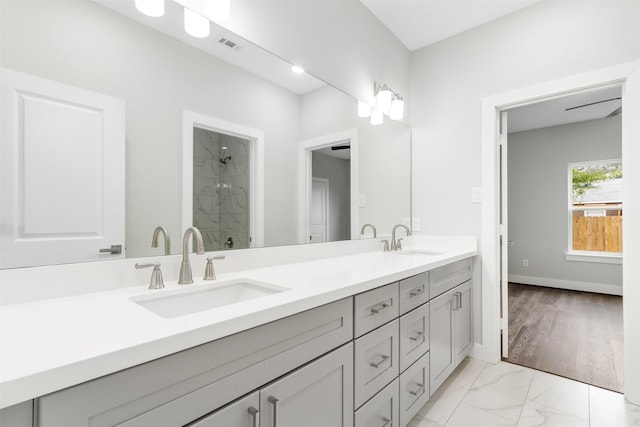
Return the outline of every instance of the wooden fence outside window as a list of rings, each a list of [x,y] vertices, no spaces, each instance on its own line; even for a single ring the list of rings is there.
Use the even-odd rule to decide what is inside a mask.
[[[573,250],[580,251],[622,252],[622,216],[602,216],[592,217],[573,215]]]

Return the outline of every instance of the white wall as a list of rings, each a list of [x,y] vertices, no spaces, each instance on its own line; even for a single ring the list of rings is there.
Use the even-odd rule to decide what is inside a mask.
[[[622,265],[569,261],[565,259],[568,242],[568,163],[615,159],[621,159],[622,153],[621,116],[607,118],[508,134],[508,227],[508,239],[514,243],[509,249],[509,280],[521,283],[545,285],[552,286],[568,286],[570,281],[574,287],[579,287],[583,290],[622,294]],[[528,259],[529,267],[523,267],[522,259]]]
[[[481,204],[471,204],[471,187],[480,186],[481,120],[481,101],[483,97],[590,70],[640,59],[640,1],[586,2],[545,1],[522,11],[416,51],[412,53],[410,74],[411,124],[413,128],[413,212],[422,222],[422,233],[481,236]],[[475,272],[474,302],[475,332],[476,341],[481,342],[481,289],[479,272]]]
[[[329,182],[329,230],[328,241],[350,240],[351,236],[350,223],[350,164],[349,160],[341,159],[316,152],[312,152],[312,177],[326,178]]]
[[[373,82],[385,83],[405,97],[406,110],[410,105],[408,84],[409,62],[409,51],[371,12],[358,1],[305,1],[271,0],[267,1],[254,1],[232,2],[231,19],[224,26],[251,41],[257,41],[263,47],[290,62],[300,65],[313,74],[355,97],[369,102],[373,102]]]

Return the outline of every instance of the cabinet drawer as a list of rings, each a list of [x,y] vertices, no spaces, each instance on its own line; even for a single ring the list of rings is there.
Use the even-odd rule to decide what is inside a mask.
[[[399,281],[399,291],[400,295],[399,299],[400,305],[400,315],[404,314],[410,311],[428,301],[430,297],[429,286],[429,273],[427,272]]]
[[[396,282],[355,296],[354,322],[355,328],[355,337],[359,337],[372,330],[398,317],[399,315],[399,307],[398,298],[399,294],[398,287],[398,283]]]
[[[421,408],[429,400],[429,353],[426,353],[404,372],[400,376],[400,424],[402,427],[406,426]]]
[[[429,277],[430,297],[433,298],[472,278],[471,265],[471,259],[466,259],[432,270]]]
[[[189,427],[218,427],[222,426],[229,427],[236,427],[259,426],[259,406],[260,408],[259,392],[256,391],[248,396],[240,399],[208,415],[199,421],[189,425]]]
[[[354,427],[400,427],[399,410],[399,380],[397,377],[393,382],[388,385],[359,409],[355,412],[355,418]]]
[[[406,314],[400,318],[400,369],[401,373],[429,350],[429,303],[427,303]]]
[[[399,373],[399,346],[398,342],[399,332],[399,322],[398,319],[365,335],[355,341],[355,359],[354,363],[355,377],[355,408],[359,407],[396,377]]]

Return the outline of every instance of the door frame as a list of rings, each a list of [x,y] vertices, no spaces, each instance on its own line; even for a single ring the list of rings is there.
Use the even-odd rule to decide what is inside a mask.
[[[330,195],[329,186],[329,179],[318,177],[312,177],[312,185],[314,181],[315,182],[322,183],[323,186],[324,184],[325,202],[324,206],[325,222],[324,226],[325,230],[325,242],[331,241],[329,236],[330,228],[330,204],[329,193]],[[309,224],[309,229],[311,228],[311,224]],[[311,219],[311,216],[308,217]]]
[[[312,151],[328,147],[349,141],[351,147],[350,152],[350,231],[351,239],[357,239],[359,235],[359,207],[358,203],[359,183],[359,133],[357,128],[321,136],[301,142],[298,149],[298,243],[307,243],[309,234],[309,213],[312,179]]]
[[[249,141],[249,161],[248,166],[250,171],[249,182],[250,189],[249,204],[249,224],[250,242],[249,247],[264,247],[264,131],[237,123],[183,109],[182,150],[182,229],[185,230],[193,225],[193,129],[196,127],[245,139]]]
[[[480,246],[482,258],[482,360],[496,364],[500,359],[500,316],[499,259],[500,254],[499,237],[499,163],[498,159],[499,119],[500,111],[537,102],[543,99],[564,96],[568,94],[614,84],[621,84],[623,91],[622,102],[624,113],[622,119],[622,158],[626,184],[623,191],[626,218],[623,230],[624,250],[623,259],[640,259],[640,253],[640,169],[633,167],[624,168],[624,164],[637,165],[640,160],[640,112],[640,60],[578,74],[482,98],[481,133],[481,165],[483,201],[482,208],[482,237]],[[631,403],[640,404],[640,365],[630,362],[640,360],[640,311],[636,309],[640,302],[640,263],[623,262],[624,370],[625,396]]]

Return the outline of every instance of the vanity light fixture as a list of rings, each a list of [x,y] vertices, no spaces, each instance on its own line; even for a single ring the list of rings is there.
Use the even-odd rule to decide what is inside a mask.
[[[370,117],[372,112],[372,109],[370,105],[362,101],[358,100],[358,116],[363,118]]]
[[[402,98],[394,93],[394,97],[392,101],[389,115],[390,119],[395,120],[400,120],[403,118],[404,110],[404,102]]]
[[[214,21],[220,22],[228,20],[230,17],[230,0],[204,0],[204,15]]]
[[[377,109],[373,109],[371,113],[370,120],[370,124],[375,125],[379,125],[383,123],[383,113],[381,110]]]
[[[204,38],[209,36],[210,30],[209,25],[209,21],[206,17],[202,16],[188,8],[184,7],[184,21],[185,31],[190,35],[197,38]]]
[[[300,74],[304,73],[304,69],[301,67],[296,65],[292,65],[291,68],[292,72],[297,73],[295,74]]]
[[[386,114],[393,120],[402,120],[404,113],[404,100],[398,93],[394,91],[386,84],[382,85],[374,82],[374,96],[376,105],[374,111],[379,111],[382,115]],[[363,117],[369,117],[366,113],[367,104],[361,101],[358,101],[358,116]],[[371,124],[378,124],[382,123],[383,119],[377,112],[374,120],[373,113],[372,112],[371,120]]]
[[[164,0],[135,0],[135,7],[142,13],[148,16],[153,17],[159,17],[165,14],[165,7]]]
[[[391,106],[392,99],[394,94],[389,88],[386,84],[381,86],[374,83],[374,93],[376,100],[376,108],[380,110],[385,114],[389,113]]]

